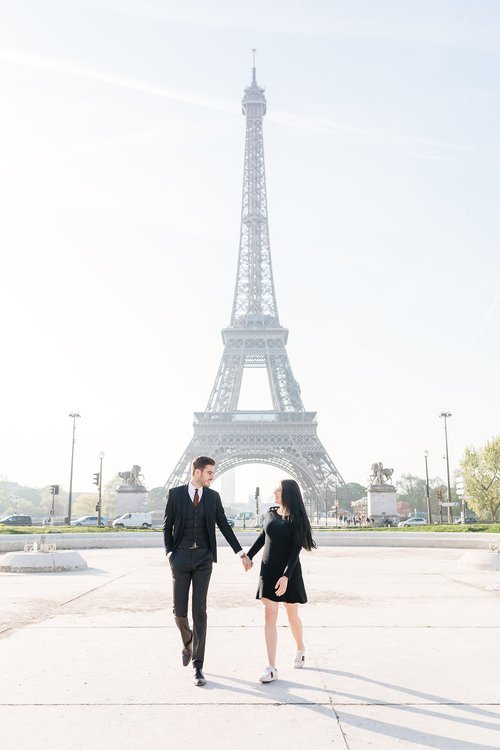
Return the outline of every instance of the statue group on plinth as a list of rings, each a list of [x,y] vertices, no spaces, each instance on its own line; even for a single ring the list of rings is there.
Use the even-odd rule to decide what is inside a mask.
[[[387,525],[388,520],[397,516],[397,495],[395,487],[392,485],[391,480],[394,470],[391,468],[385,468],[382,462],[374,462],[371,467],[370,482],[367,488],[367,509],[368,515],[373,521],[374,525]]]
[[[129,512],[140,512],[144,511],[148,504],[148,492],[142,480],[141,465],[134,465],[130,471],[119,472],[118,476],[123,480],[123,484],[117,488],[117,511],[118,517]]]
[[[141,474],[141,465],[134,465],[130,471],[123,472],[119,472],[118,475],[122,480],[123,478],[125,484],[120,487],[118,491],[119,491],[123,488],[126,492],[129,488],[136,489],[134,490],[140,489],[145,490],[145,487],[140,478],[144,475]]]
[[[394,469],[392,468],[385,468],[382,462],[376,462],[371,465],[370,483],[369,487],[384,485],[392,486],[389,482],[392,476]]]

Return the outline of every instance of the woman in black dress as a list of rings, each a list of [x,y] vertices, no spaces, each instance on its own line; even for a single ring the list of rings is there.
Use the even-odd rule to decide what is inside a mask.
[[[303,668],[305,661],[305,650],[303,639],[302,623],[298,613],[298,605],[307,601],[299,557],[302,548],[309,550],[317,546],[312,538],[311,529],[298,484],[295,480],[284,479],[274,493],[277,505],[270,508],[264,519],[263,530],[247,554],[251,561],[260,548],[264,547],[256,598],[261,599],[265,608],[265,636],[269,665],[259,679],[264,684],[278,679],[276,665],[277,630],[276,626],[279,602],[284,602],[290,627],[297,646],[294,668]]]

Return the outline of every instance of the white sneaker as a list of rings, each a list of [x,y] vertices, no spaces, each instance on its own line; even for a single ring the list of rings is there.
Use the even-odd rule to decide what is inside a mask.
[[[269,665],[265,670],[259,678],[260,683],[268,683],[274,681],[278,679],[278,673],[275,667]]]
[[[305,650],[297,650],[293,666],[296,669],[300,669],[304,667],[305,663]]]

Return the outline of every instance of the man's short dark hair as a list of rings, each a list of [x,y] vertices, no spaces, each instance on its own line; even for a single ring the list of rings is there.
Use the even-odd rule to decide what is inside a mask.
[[[192,460],[192,474],[197,469],[204,470],[207,465],[211,465],[215,466],[215,460],[209,457],[205,456],[200,456]]]

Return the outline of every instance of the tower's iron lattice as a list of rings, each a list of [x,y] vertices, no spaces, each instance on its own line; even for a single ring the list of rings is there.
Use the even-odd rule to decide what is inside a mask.
[[[263,139],[263,117],[266,112],[265,90],[257,85],[254,65],[251,85],[246,88],[242,102],[242,111],[246,118],[246,134],[240,240],[236,286],[230,326],[222,330],[224,349],[216,378],[205,411],[195,413],[194,435],[165,485],[167,489],[187,481],[192,459],[198,455],[208,455],[216,460],[216,477],[239,465],[257,463],[278,467],[296,479],[302,488],[310,510],[332,508],[336,487],[344,481],[317,435],[316,413],[305,411],[298,382],[294,378],[286,350],[288,330],[280,325],[274,286],[270,251]],[[244,368],[267,368],[273,409],[264,411],[240,411],[238,405]]]

